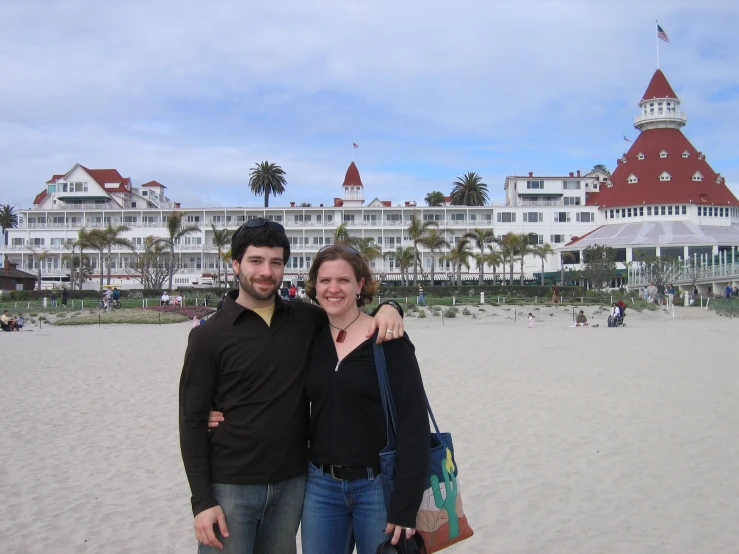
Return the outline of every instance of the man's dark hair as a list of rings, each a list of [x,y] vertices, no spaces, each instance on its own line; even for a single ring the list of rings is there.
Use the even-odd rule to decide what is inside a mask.
[[[231,245],[231,249],[232,259],[240,262],[248,246],[263,247],[283,247],[283,260],[286,264],[290,256],[290,244],[286,235],[275,230],[266,225],[261,227],[242,227],[232,236]]]

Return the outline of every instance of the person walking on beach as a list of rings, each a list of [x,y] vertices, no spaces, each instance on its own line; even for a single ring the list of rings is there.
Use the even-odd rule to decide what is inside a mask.
[[[290,244],[281,225],[258,217],[242,225],[231,238],[232,266],[240,287],[226,296],[222,309],[214,314],[206,324],[191,329],[179,387],[179,427],[181,452],[190,488],[195,532],[200,554],[215,553],[291,554],[296,552],[295,539],[302,511],[307,465],[307,406],[303,394],[304,370],[315,332],[328,324],[325,312],[318,307],[305,302],[284,302],[277,294],[290,253]],[[403,336],[402,317],[393,305],[379,307],[378,316],[368,324],[368,338],[378,329],[378,341]],[[211,408],[223,412],[225,422],[208,435],[208,418]]]
[[[552,289],[552,303],[556,303],[559,302],[559,290],[557,286],[553,284]]]
[[[534,317],[532,313],[529,313],[528,316],[528,326],[529,328],[533,328],[534,326]]]
[[[418,287],[418,296],[417,305],[421,305],[426,306],[424,291],[422,286],[419,282]]]
[[[725,295],[726,299],[730,299],[732,295],[733,290],[731,284],[727,284],[725,288]]]
[[[294,284],[292,284],[289,289],[288,293],[288,297],[291,301],[292,300],[296,298],[297,290]]]
[[[56,307],[57,305],[57,298],[56,293],[53,289],[50,296],[50,298],[52,307]]]
[[[61,302],[63,307],[65,308],[67,307],[68,299],[68,292],[66,288],[62,288],[62,293]]]

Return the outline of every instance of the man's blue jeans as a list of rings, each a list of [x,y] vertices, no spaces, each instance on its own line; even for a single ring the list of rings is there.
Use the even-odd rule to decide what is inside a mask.
[[[230,536],[225,538],[216,530],[216,535],[224,546],[224,550],[199,544],[198,554],[296,554],[296,537],[300,521],[305,490],[306,477],[303,475],[270,485],[242,485],[213,483],[212,488],[213,492],[224,512]]]
[[[310,463],[301,526],[301,534],[303,554],[348,554],[352,552],[356,541],[357,554],[375,554],[377,546],[389,538],[384,532],[387,523],[387,519],[381,474],[376,476],[370,467],[367,478],[353,481],[339,481]]]

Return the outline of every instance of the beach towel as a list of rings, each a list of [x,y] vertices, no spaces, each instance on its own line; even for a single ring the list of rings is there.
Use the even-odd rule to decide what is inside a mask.
[[[430,487],[425,490],[416,520],[416,530],[422,535],[429,554],[438,551],[472,536],[473,532],[464,513],[458,478],[458,469],[454,455],[451,433],[441,433],[426,397],[426,407],[433,424],[435,432],[431,432],[431,444],[427,472],[427,482]],[[374,347],[376,367],[387,428],[388,444],[380,453],[380,464],[383,476],[384,493],[387,510],[394,485],[395,470],[397,417],[388,379],[383,347],[374,343]]]

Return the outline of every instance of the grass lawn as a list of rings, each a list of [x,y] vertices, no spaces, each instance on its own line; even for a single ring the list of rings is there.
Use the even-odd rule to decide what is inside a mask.
[[[174,313],[152,311],[136,309],[122,309],[109,312],[100,311],[99,312],[67,317],[55,320],[52,324],[56,326],[83,325],[114,324],[157,324],[178,323],[190,320],[186,316]]]

